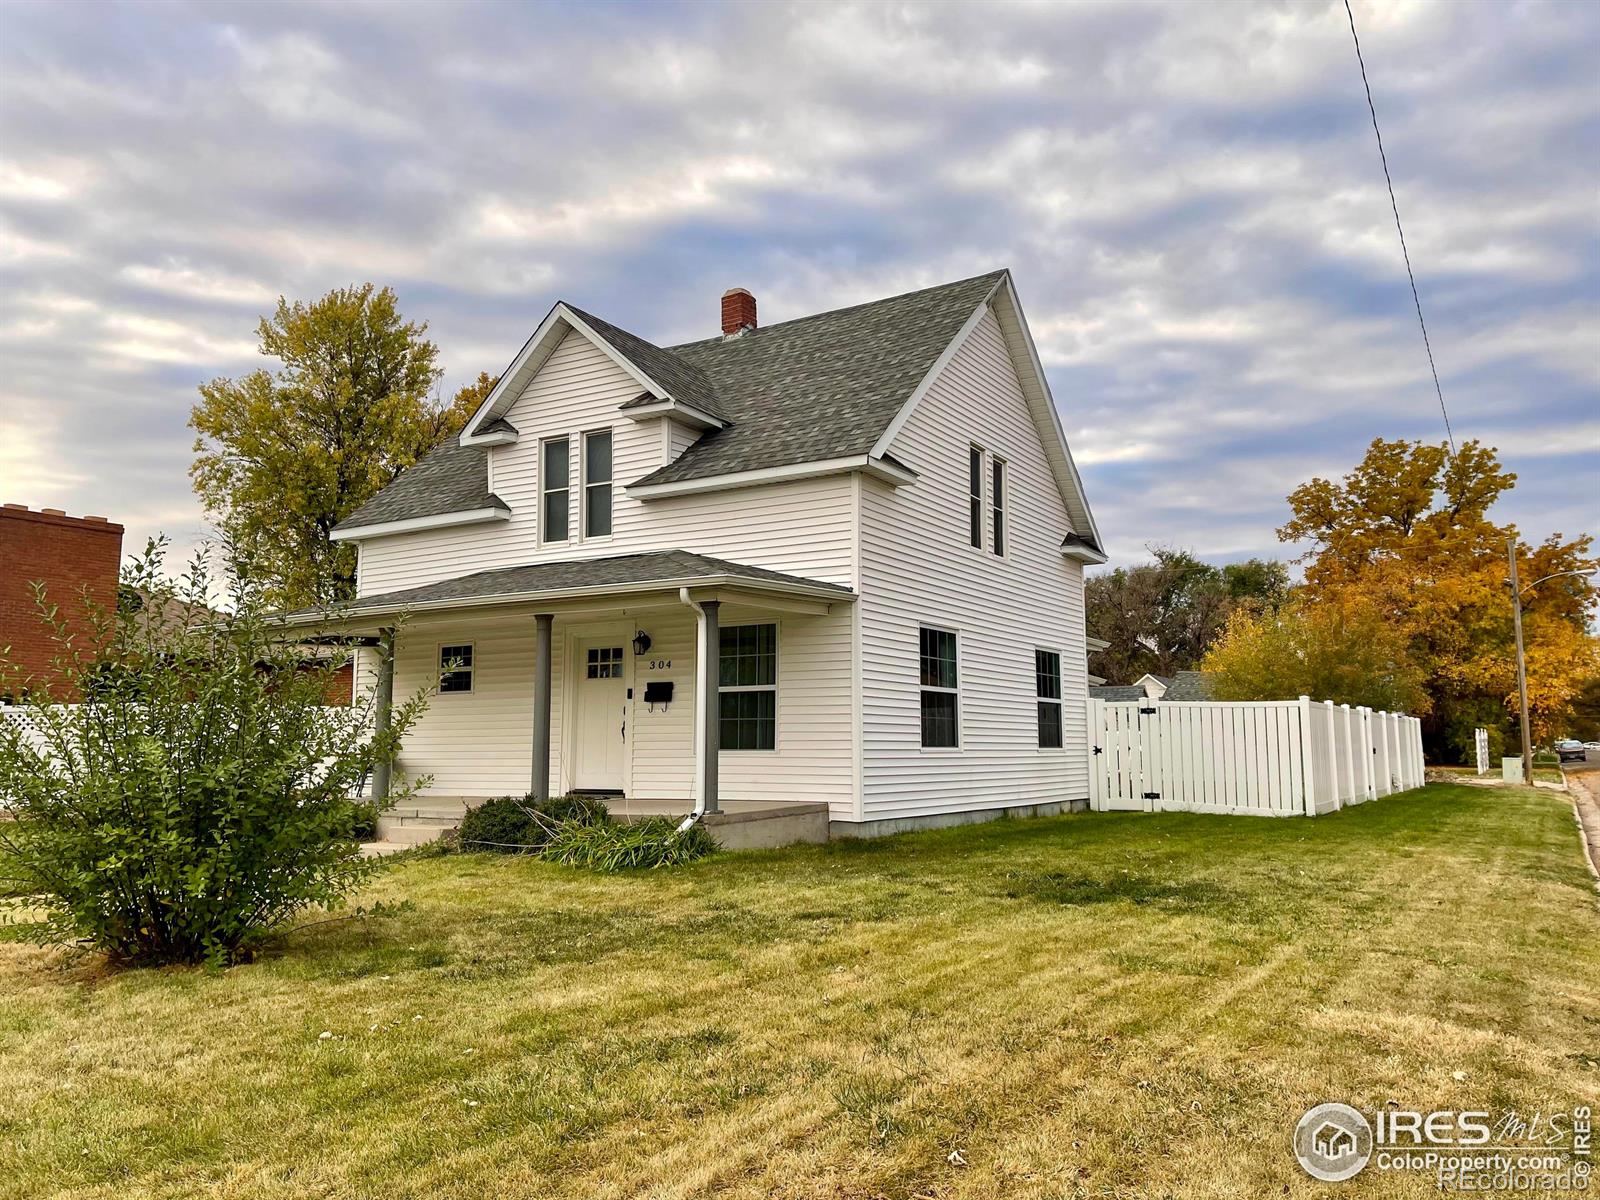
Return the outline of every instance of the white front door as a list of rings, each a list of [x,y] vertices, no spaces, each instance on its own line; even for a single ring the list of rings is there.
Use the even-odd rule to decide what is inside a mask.
[[[622,791],[624,787],[624,753],[626,745],[627,711],[624,650],[627,643],[619,638],[594,638],[577,641],[575,658],[576,684],[574,744],[573,788],[580,791]]]

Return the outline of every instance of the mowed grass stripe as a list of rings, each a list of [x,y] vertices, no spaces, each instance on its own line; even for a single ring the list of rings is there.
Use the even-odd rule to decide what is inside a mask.
[[[684,871],[623,878],[590,876],[531,861],[475,857],[404,861],[371,896],[415,905],[397,918],[308,928],[256,963],[218,976],[184,970],[120,974],[15,944],[0,949],[0,1195],[161,1196],[911,1197],[1319,1195],[1286,1152],[1289,1128],[1318,1100],[1550,1107],[1596,1094],[1600,921],[1560,797],[1437,786],[1312,821],[1131,814],[1010,822],[851,844],[722,857]],[[1388,1175],[1342,1185],[1349,1196],[1433,1193],[1423,1180]]]

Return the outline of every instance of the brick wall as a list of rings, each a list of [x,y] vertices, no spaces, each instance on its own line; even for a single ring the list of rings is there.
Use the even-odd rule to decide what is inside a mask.
[[[20,666],[36,688],[49,681],[48,667],[55,650],[37,610],[31,582],[42,579],[50,602],[59,606],[61,617],[81,625],[85,587],[99,604],[115,605],[123,527],[98,516],[69,517],[58,510],[31,511],[23,505],[7,504],[0,508],[0,648],[10,645],[9,659]]]

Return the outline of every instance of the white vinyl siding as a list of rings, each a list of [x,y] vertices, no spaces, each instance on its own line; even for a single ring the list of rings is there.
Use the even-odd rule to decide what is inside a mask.
[[[394,692],[397,702],[437,680],[440,645],[472,643],[475,661],[473,692],[434,698],[405,740],[398,767],[403,778],[432,777],[423,797],[479,797],[525,793],[531,786],[535,623],[532,609],[480,617],[430,612],[400,630]],[[772,614],[728,602],[722,615],[738,625],[778,624],[776,676],[783,690],[772,752],[724,754],[721,761],[721,798],[829,803],[836,818],[853,818],[854,766],[850,721],[851,616],[847,606],[826,615]],[[621,669],[635,696],[629,705],[626,789],[630,797],[681,801],[685,812],[692,806],[695,776],[695,624],[688,608],[646,608],[628,616],[617,634],[624,649]],[[579,619],[558,615],[552,641],[551,785],[561,791],[571,785],[565,762],[570,663],[577,639],[593,636]],[[646,682],[672,680],[673,703],[651,707],[642,702]],[[653,641],[648,654],[636,657],[628,640],[633,629],[645,629]],[[363,696],[372,688],[373,652],[361,652]]]
[[[920,475],[917,484],[896,490],[872,480],[863,480],[861,628],[864,820],[1081,800],[1089,795],[1085,716],[1087,684],[1082,671],[1063,671],[1061,706],[1065,748],[1057,753],[1039,753],[1034,652],[1039,647],[1055,648],[1066,662],[1081,663],[1085,657],[1082,567],[1060,555],[1060,542],[1071,526],[996,320],[987,313],[933,383],[888,450]],[[960,750],[932,753],[921,748],[918,631],[923,626],[960,630]],[[983,413],[983,451],[1006,462],[1006,555],[978,554],[968,548],[972,492],[968,473],[950,467],[968,461],[973,413]],[[990,517],[987,494],[981,512]]]
[[[492,448],[495,494],[512,509],[507,521],[376,538],[362,543],[359,593],[368,595],[425,584],[486,569],[538,562],[678,548],[854,587],[854,488],[850,476],[839,475],[641,502],[629,496],[625,486],[663,465],[661,421],[630,421],[616,407],[639,394],[639,384],[580,334],[569,333],[506,415],[521,433],[517,444]],[[612,539],[539,544],[539,443],[546,438],[570,438],[569,485],[578,483],[578,441],[583,431],[609,426],[613,433]],[[577,504],[573,500],[571,531],[577,531]]]

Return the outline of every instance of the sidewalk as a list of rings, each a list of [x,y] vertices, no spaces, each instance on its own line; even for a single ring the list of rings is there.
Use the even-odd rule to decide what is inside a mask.
[[[1566,775],[1569,788],[1591,871],[1596,877],[1596,888],[1600,891],[1600,772],[1575,772]]]

